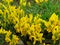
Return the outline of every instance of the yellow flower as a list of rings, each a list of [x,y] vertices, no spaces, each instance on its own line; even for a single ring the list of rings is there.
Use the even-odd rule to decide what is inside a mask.
[[[9,11],[5,9],[3,13],[4,17],[5,19],[6,17],[6,15],[9,14]]]
[[[52,24],[56,25],[58,21],[58,16],[54,13],[53,13],[49,20]]]
[[[23,5],[26,6],[26,2],[24,2]]]
[[[3,14],[2,10],[0,10],[0,14]]]
[[[7,31],[6,37],[8,37],[13,33],[10,31],[11,30]]]
[[[23,9],[21,9],[20,12],[20,17],[24,17],[25,13]]]
[[[29,14],[29,18],[30,24],[32,22],[33,16],[32,14]]]
[[[0,24],[3,24],[1,22],[0,20]]]
[[[17,6],[13,6],[9,5],[9,8],[8,8],[10,12],[11,13],[12,13],[15,12],[16,15],[16,7]],[[12,11],[13,11],[13,12],[12,12]]]
[[[16,32],[20,32],[20,29],[19,24],[16,24],[14,28],[16,29]]]
[[[22,23],[25,23],[29,21],[28,18],[27,14],[26,16],[21,18],[20,21],[21,19]]]
[[[52,36],[52,40],[56,40],[55,36]]]
[[[18,36],[14,35],[15,34],[12,35],[12,39],[10,39],[10,34],[11,36],[12,32],[9,31],[11,30],[7,31],[5,29],[1,28],[0,30],[0,34],[7,34],[5,36],[5,40],[8,44],[9,42],[9,45],[16,45],[17,44],[19,40]]]
[[[13,36],[12,41],[14,39],[16,41],[20,40],[19,39],[18,36],[14,35]],[[17,42],[17,43],[18,43],[19,42]]]
[[[35,27],[33,23],[30,28],[31,31],[34,31],[35,30],[34,26]]]
[[[11,40],[9,37],[5,37],[5,41],[8,42],[12,41]]]
[[[20,0],[20,5],[26,6],[26,0]]]
[[[41,29],[40,24],[36,24],[35,26],[35,30],[39,32],[41,32]]]
[[[39,3],[39,0],[35,0],[36,3]]]
[[[44,42],[43,45],[46,45]]]
[[[30,35],[31,35],[31,30],[27,30],[27,34]]]
[[[0,29],[0,35],[3,31],[3,28]]]
[[[25,23],[23,28],[26,29],[30,28],[30,24],[29,23]]]
[[[18,44],[19,39],[18,36],[14,35],[12,35],[12,41],[11,39],[12,43],[10,43],[15,45]]]
[[[37,40],[36,36],[30,35],[29,39],[31,40],[34,39],[33,45],[34,44],[35,44]]]
[[[46,3],[48,0],[45,0]]]
[[[55,13],[53,13],[49,20],[50,21],[43,21],[45,25],[47,28],[46,28],[48,32],[52,32],[53,31],[53,27],[54,29],[56,25],[60,25],[57,23],[59,22],[58,17]]]
[[[13,45],[11,44],[14,42],[10,41],[9,45]]]
[[[43,37],[43,33],[39,33],[38,36],[38,42],[39,40],[41,44],[42,43]]]
[[[53,37],[52,35],[52,39],[53,39],[55,40],[53,41],[58,40],[60,39],[60,33],[59,29],[60,31],[59,26],[55,26],[52,31]]]
[[[28,6],[31,7],[31,3],[29,2],[28,1]]]
[[[4,34],[8,33],[7,32],[4,28],[3,33]]]
[[[35,0],[36,4],[37,2],[38,4],[43,2],[45,0]]]
[[[34,40],[33,45],[35,45],[36,41],[35,37]]]
[[[46,27],[48,27],[52,24],[49,22],[45,21],[44,23]]]
[[[10,36],[12,33],[13,32],[7,31],[6,34],[5,40],[6,42],[10,42],[11,41]]]

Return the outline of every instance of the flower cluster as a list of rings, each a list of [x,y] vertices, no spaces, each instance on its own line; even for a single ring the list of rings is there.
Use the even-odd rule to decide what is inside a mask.
[[[50,21],[43,21],[46,27],[46,29],[48,32],[52,32],[52,41],[53,39],[55,43],[55,41],[60,39],[60,20],[58,19],[58,15],[57,15],[54,13],[53,13],[49,20]]]
[[[19,22],[20,23],[15,25],[16,32],[20,33],[21,31],[22,36],[24,36],[28,34],[29,35],[29,39],[32,40],[32,37],[34,39],[34,43],[32,44],[35,44],[37,40],[38,41],[42,42],[43,36],[42,38],[43,34],[44,33],[40,33],[42,29],[41,28],[41,23],[40,25],[41,20],[37,14],[37,18],[36,15],[34,18],[32,14],[28,14],[30,15],[28,17],[27,15],[21,18]]]
[[[19,39],[18,36],[17,36],[13,34],[12,33],[9,29],[9,31],[4,30],[6,29],[1,28],[0,30],[0,34],[5,34],[5,40],[8,44],[9,42],[9,45],[14,45],[18,44]],[[11,38],[11,36],[12,36],[12,37]]]

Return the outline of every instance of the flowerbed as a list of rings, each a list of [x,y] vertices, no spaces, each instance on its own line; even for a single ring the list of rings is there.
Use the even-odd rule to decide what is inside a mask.
[[[6,43],[8,44],[6,45],[17,45],[19,42],[19,40],[22,40],[25,45],[38,45],[42,44],[43,45],[47,44],[54,45],[58,45],[60,40],[60,21],[59,14],[60,14],[58,10],[58,12],[56,11],[55,13],[56,8],[55,10],[55,7],[51,7],[51,9],[47,7],[50,7],[46,5],[51,4],[53,3],[49,2],[51,0],[32,0],[34,1],[30,0],[31,1],[25,0],[19,0],[21,1],[17,0],[13,1],[14,0],[2,0],[0,3],[0,44],[3,45]],[[46,10],[41,8],[48,8]],[[52,10],[52,12],[51,13],[47,11],[49,11]],[[55,4],[57,5],[59,4]],[[55,6],[57,7],[59,6]]]

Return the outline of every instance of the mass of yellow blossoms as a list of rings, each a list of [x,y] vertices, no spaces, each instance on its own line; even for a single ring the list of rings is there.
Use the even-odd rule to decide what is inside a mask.
[[[56,40],[60,39],[60,21],[58,17],[58,15],[57,15],[54,13],[53,13],[49,20],[50,21],[43,21],[46,27],[46,29],[48,32],[52,32],[53,36],[52,34],[52,40],[56,41]]]
[[[36,15],[35,17],[32,13],[31,14],[25,14],[25,13],[23,9],[21,9],[20,5],[18,8],[15,6],[10,5],[10,2],[13,2],[13,0],[3,0],[4,2],[8,2],[8,4],[7,4],[8,6],[5,5],[6,4],[0,3],[0,16],[3,17],[3,22],[0,20],[1,28],[0,28],[0,34],[7,34],[5,35],[5,41],[8,43],[9,42],[9,45],[15,45],[18,44],[18,41],[19,41],[20,37],[18,38],[18,36],[17,35],[13,34],[13,32],[11,32],[11,30],[8,30],[8,31],[6,29],[4,29],[6,27],[7,24],[7,22],[8,24],[14,24],[13,28],[14,28],[13,31],[16,31],[15,33],[18,33],[19,34],[21,33],[21,38],[23,36],[29,35],[29,40],[31,40],[32,41],[33,40],[33,45],[35,45],[38,40],[40,43],[44,43],[42,41],[46,39],[43,37],[44,34],[43,33],[42,31],[44,30],[42,28],[41,26],[43,26],[42,23],[44,23],[45,27],[44,29],[47,31],[48,31],[48,33],[52,32],[52,39],[50,39],[54,41],[55,44],[56,40],[59,40],[60,39],[60,21],[58,15],[55,14],[54,12],[51,16],[48,21],[44,20],[41,18],[41,15],[39,14]],[[24,6],[26,5],[26,1],[25,0],[20,0],[20,4],[21,4],[21,6],[24,5]],[[47,2],[48,0],[35,0],[36,1],[36,3],[39,3],[45,1]],[[11,35],[12,35],[12,38],[11,38]],[[3,10],[2,10],[3,7]],[[24,2],[24,3],[23,3]],[[29,4],[30,5],[30,4]],[[0,18],[1,19],[1,18]],[[14,30],[15,29],[15,30]]]
[[[1,28],[0,30],[0,34],[5,34],[5,41],[10,43],[8,44],[10,45],[14,45],[18,44],[19,39],[18,36],[17,36],[13,34],[12,33],[9,29],[9,31],[4,30],[6,29]],[[12,37],[13,38],[10,37],[11,35]]]

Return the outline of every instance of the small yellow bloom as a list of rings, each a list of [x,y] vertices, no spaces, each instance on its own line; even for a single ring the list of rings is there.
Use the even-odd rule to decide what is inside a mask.
[[[29,2],[28,1],[28,6],[31,7],[31,3]]]
[[[42,44],[45,45],[45,43]]]
[[[10,31],[11,30],[7,31],[6,37],[8,37],[13,33]]]
[[[6,37],[5,40],[6,42],[10,42],[12,40],[8,37]]]
[[[44,2],[44,0],[35,0],[35,2],[39,4],[40,3]]]
[[[0,14],[3,14],[2,10],[0,10]]]
[[[38,40],[39,40],[41,44],[42,42],[43,36],[42,38],[43,34],[44,33],[40,33],[39,36]]]
[[[20,0],[20,5],[26,6],[26,0]]]
[[[33,23],[30,28],[30,30],[34,31],[35,30],[34,26],[35,27]]]
[[[39,0],[35,0],[37,4],[38,2],[39,4]]]
[[[52,36],[52,40],[56,40],[55,36]]]
[[[26,2],[25,3],[24,1],[23,6],[26,6]]]
[[[30,24],[32,22],[33,16],[32,14],[29,14],[29,18]]]
[[[10,41],[9,45],[13,45],[11,44],[14,42]]]
[[[45,0],[45,2],[48,2],[48,0]]]
[[[19,39],[18,36],[14,35],[12,35],[12,40],[11,41],[13,42],[11,43],[15,45],[18,44]]]
[[[58,16],[54,13],[53,13],[49,20],[49,21],[53,22],[51,21],[56,22],[58,21]]]
[[[0,29],[0,35],[3,31],[3,28]]]

